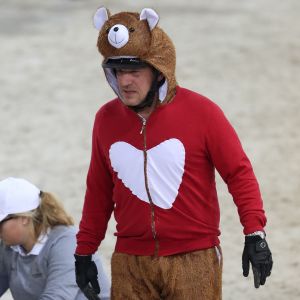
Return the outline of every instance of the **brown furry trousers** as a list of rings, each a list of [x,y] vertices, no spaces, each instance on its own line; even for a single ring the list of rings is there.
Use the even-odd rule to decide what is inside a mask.
[[[213,248],[187,253],[162,257],[129,255],[115,252],[112,257],[112,283],[111,300],[158,300],[162,299],[171,300],[222,300],[222,259],[220,247]]]

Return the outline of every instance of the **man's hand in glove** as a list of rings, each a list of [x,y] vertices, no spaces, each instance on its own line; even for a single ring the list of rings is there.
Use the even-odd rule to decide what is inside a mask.
[[[255,288],[259,288],[260,285],[264,285],[267,277],[271,275],[272,265],[273,267],[272,255],[265,239],[258,235],[252,235],[250,236],[245,236],[245,244],[242,259],[243,276],[247,277],[249,273],[249,263],[251,263],[253,273],[254,277],[254,284]]]
[[[87,298],[87,299],[91,300],[95,300],[99,299],[98,294],[100,293],[100,289],[98,281],[98,273],[97,268],[95,264],[92,260],[92,256],[90,255],[83,256],[75,254],[74,256],[75,258],[75,264],[76,282],[79,287]]]

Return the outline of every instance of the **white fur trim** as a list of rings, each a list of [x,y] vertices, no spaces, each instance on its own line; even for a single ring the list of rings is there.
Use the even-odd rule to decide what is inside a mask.
[[[137,58],[137,56],[129,56],[123,55],[121,56],[112,56],[107,58],[112,59],[127,58]]]
[[[162,103],[166,97],[168,89],[168,85],[167,78],[164,83],[159,89],[159,99]]]
[[[104,68],[104,71],[107,81],[113,90],[120,99],[121,99],[121,94],[120,94],[118,86],[116,77],[114,73],[113,69],[109,68]]]
[[[256,231],[250,234],[245,235],[248,236],[259,236],[263,239],[264,239],[266,235],[265,234],[263,231]]]
[[[153,9],[149,8],[145,8],[141,11],[140,16],[140,20],[147,20],[150,30],[153,30],[157,24],[159,20],[159,16],[158,15]]]
[[[215,245],[215,249],[219,264],[219,267],[221,265],[222,257],[222,255],[218,247],[216,246]]]
[[[99,30],[100,31],[105,22],[108,20],[108,15],[107,11],[105,7],[102,7],[98,8],[94,16],[93,21],[95,28]]]

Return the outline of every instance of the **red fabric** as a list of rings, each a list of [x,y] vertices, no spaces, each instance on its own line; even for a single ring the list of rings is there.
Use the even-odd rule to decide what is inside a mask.
[[[155,206],[155,221],[159,250],[158,255],[162,256],[208,248],[219,244],[219,223],[220,215],[215,182],[215,167],[226,183],[236,205],[245,234],[264,229],[266,221],[259,187],[250,162],[243,150],[237,135],[219,107],[207,98],[186,89],[177,87],[177,93],[173,101],[156,109],[147,120],[146,130],[147,138],[147,150],[168,139],[175,138],[182,142],[186,151],[184,173],[177,197],[171,209],[165,209]],[[105,235],[107,224],[113,210],[117,223],[116,234],[117,238],[116,251],[136,255],[154,255],[155,243],[151,230],[151,210],[149,204],[140,200],[125,186],[112,169],[109,157],[110,146],[115,142],[124,141],[143,151],[143,137],[141,133],[142,123],[138,115],[122,104],[119,99],[114,99],[99,110],[96,116],[93,132],[92,154],[90,166],[87,177],[87,188],[80,229],[77,238],[78,243],[76,254],[90,254],[95,252]]]

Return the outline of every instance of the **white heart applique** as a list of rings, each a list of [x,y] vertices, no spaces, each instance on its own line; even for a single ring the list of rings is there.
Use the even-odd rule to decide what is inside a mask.
[[[180,140],[174,138],[165,141],[147,151],[147,175],[149,190],[153,203],[163,209],[170,209],[176,199],[184,171],[185,157],[185,150],[184,146]],[[109,151],[109,155],[112,167],[118,177],[123,183],[135,195],[141,200],[150,203],[148,197],[145,186],[144,165],[144,152],[125,142],[117,142],[112,144]]]

